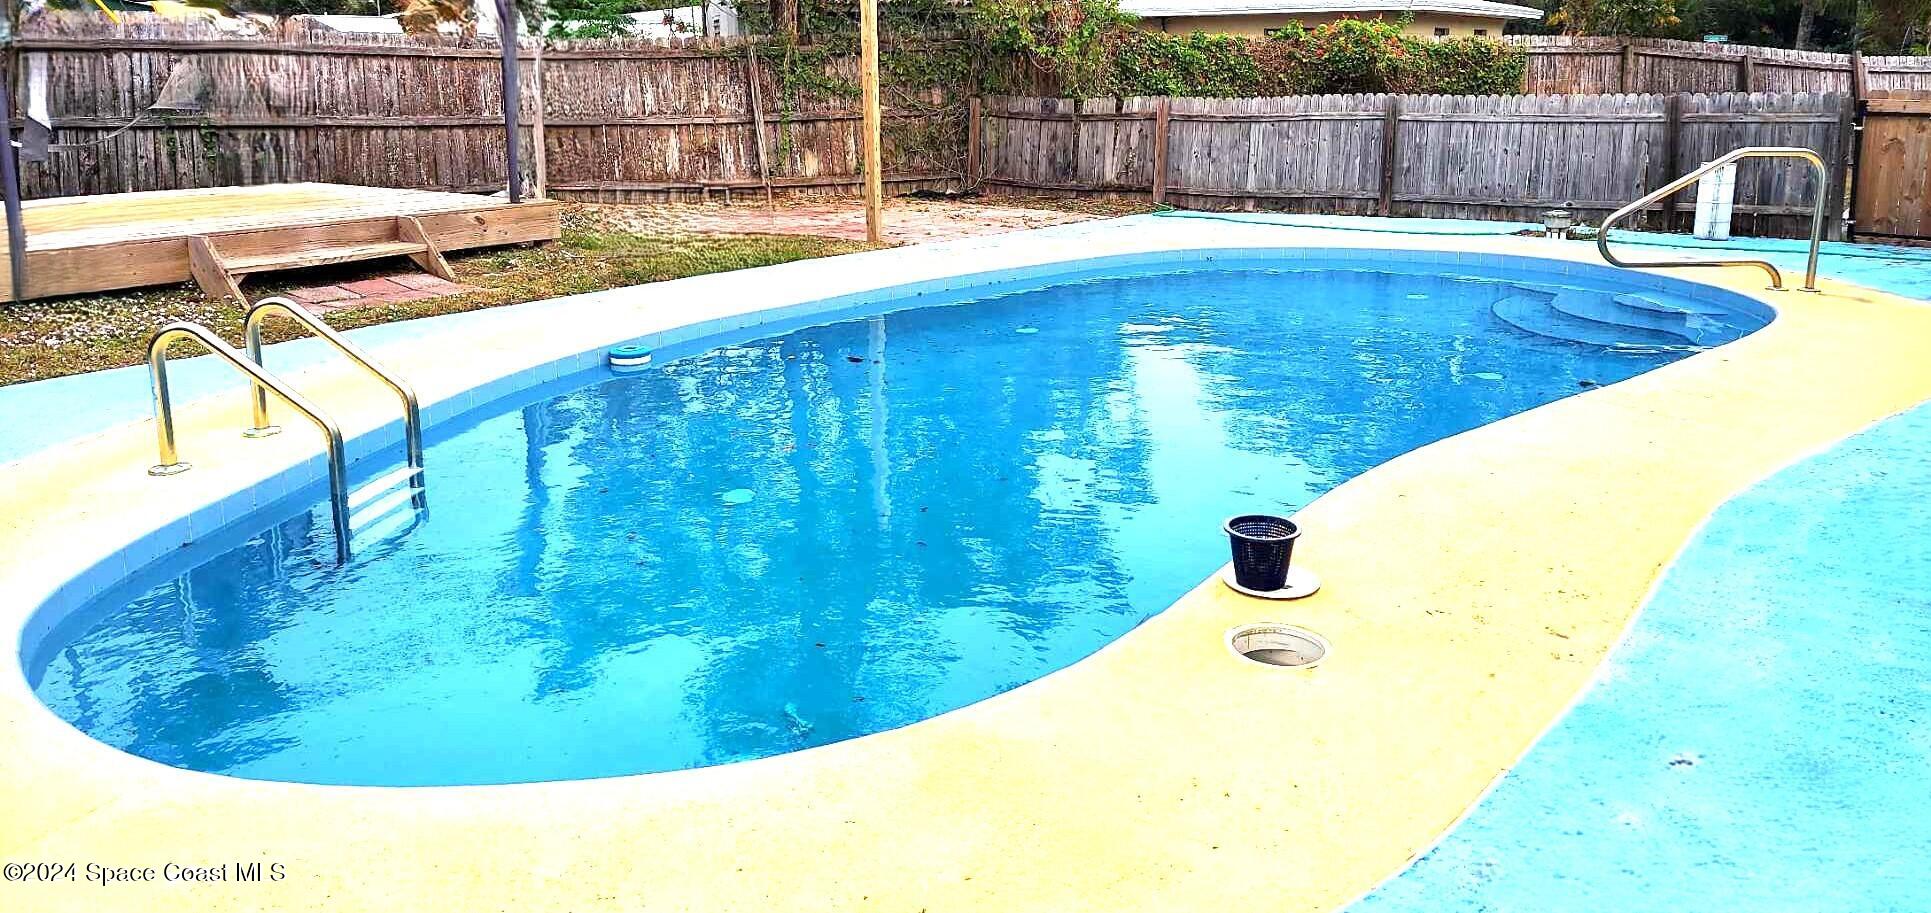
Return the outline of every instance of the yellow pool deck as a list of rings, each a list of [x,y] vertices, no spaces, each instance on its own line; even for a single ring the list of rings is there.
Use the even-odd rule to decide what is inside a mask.
[[[1295,557],[1325,579],[1316,597],[1285,604],[1238,597],[1212,581],[1086,660],[1008,693],[919,724],[812,750],[713,768],[588,781],[488,787],[352,788],[254,782],[173,769],[101,746],[56,718],[33,698],[15,661],[0,685],[0,860],[147,866],[257,861],[285,866],[281,882],[120,885],[0,883],[0,910],[743,910],[1014,911],[1337,910],[1395,873],[1445,831],[1571,702],[1634,616],[1659,573],[1714,507],[1757,480],[1878,420],[1931,398],[1931,306],[1830,282],[1823,294],[1763,292],[1757,269],[1665,271],[1756,295],[1780,316],[1755,335],[1606,388],[1594,389],[1414,451],[1343,484],[1298,514],[1306,533]],[[1461,250],[1600,263],[1588,245],[1515,238],[1442,239],[1145,220],[1080,226],[685,280],[579,299],[472,327],[449,346],[378,351],[436,402],[494,373],[489,357],[539,359],[586,349],[584,323],[635,334],[713,314],[956,272],[1143,250],[1233,246],[1425,248],[1446,240]],[[83,553],[136,535],[135,514],[172,516],[316,453],[317,439],[299,429],[240,447],[244,396],[182,409],[182,451],[197,469],[174,479],[151,479],[152,426],[140,423],[0,469],[0,580],[10,598],[58,583]],[[1326,635],[1333,652],[1317,669],[1287,671],[1237,660],[1223,643],[1228,627],[1248,621],[1289,621]],[[300,378],[353,432],[389,418],[394,402],[382,388],[331,367]],[[8,598],[3,622],[16,631],[34,601]],[[459,362],[438,356],[459,344],[479,354]]]

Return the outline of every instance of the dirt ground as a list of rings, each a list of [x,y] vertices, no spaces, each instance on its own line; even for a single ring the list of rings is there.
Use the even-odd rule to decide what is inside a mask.
[[[683,235],[751,234],[802,235],[862,241],[867,238],[864,210],[858,200],[824,200],[779,201],[774,205],[742,204],[583,205],[584,209],[613,229],[638,234]],[[1140,204],[1093,205],[1096,201],[1061,201],[1036,198],[951,200],[901,198],[888,201],[884,214],[888,244],[912,244],[948,240],[1051,226],[1149,209]]]

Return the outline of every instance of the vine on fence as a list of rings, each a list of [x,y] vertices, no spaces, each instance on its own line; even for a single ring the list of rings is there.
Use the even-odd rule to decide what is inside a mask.
[[[881,66],[888,86],[920,90],[938,87],[966,93],[1057,94],[1086,97],[1110,95],[1189,95],[1226,97],[1318,93],[1377,92],[1492,94],[1521,92],[1527,52],[1490,38],[1430,39],[1404,33],[1408,19],[1343,19],[1308,28],[1293,24],[1261,38],[1195,33],[1176,35],[1142,29],[1111,0],[975,0],[968,5],[938,0],[900,0],[881,6],[881,33],[889,43]],[[855,23],[844,0],[803,0],[800,31],[815,46],[846,54],[856,50]],[[851,83],[814,62],[785,69],[778,84],[784,92],[845,93]],[[762,7],[746,7],[750,29],[769,31],[769,17]],[[773,38],[785,47],[796,43],[780,30]],[[921,36],[953,41],[907,43]]]
[[[1260,38],[1204,34],[1175,35],[1144,30],[1112,0],[897,0],[880,6],[881,86],[885,107],[914,117],[894,119],[889,131],[891,153],[902,163],[949,161],[957,152],[964,99],[971,94],[1168,95],[1231,97],[1321,93],[1384,92],[1466,94],[1499,94],[1521,92],[1527,56],[1523,50],[1486,38],[1432,40],[1404,34],[1406,20],[1344,19],[1307,29],[1295,24]],[[776,26],[769,7],[747,4],[740,11],[748,32],[765,35],[755,52],[771,75],[779,113],[778,154],[788,157],[794,148],[794,117],[811,104],[852,100],[859,94],[851,61],[859,47],[850,0],[799,0],[797,33]]]
[[[966,97],[977,84],[978,53],[963,37],[967,10],[944,0],[898,0],[880,7],[882,105],[890,110],[915,116],[894,121],[889,125],[890,150],[899,161],[938,161],[956,157]],[[855,15],[850,4],[831,0],[803,0],[797,4],[798,34],[776,27],[769,7],[748,4],[740,8],[741,23],[748,33],[764,35],[755,51],[771,78],[779,110],[778,155],[788,157],[796,145],[792,119],[809,105],[852,100],[860,94],[852,61],[859,51]],[[947,118],[920,115],[952,114]]]

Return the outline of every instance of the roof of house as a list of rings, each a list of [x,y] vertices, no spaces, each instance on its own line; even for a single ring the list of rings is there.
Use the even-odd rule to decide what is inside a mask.
[[[1544,12],[1531,7],[1486,0],[1122,0],[1120,9],[1144,18],[1154,17],[1324,14],[1343,13],[1441,13],[1509,19],[1540,19]]]

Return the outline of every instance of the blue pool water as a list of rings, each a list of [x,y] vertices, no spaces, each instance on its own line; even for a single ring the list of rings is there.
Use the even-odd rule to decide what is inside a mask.
[[[182,550],[65,621],[25,662],[46,705],[101,741],[170,765],[272,780],[395,785],[520,782],[652,772],[767,756],[900,726],[1003,692],[1082,658],[1167,606],[1226,558],[1219,520],[1241,511],[1291,512],[1342,481],[1412,448],[1597,385],[1621,380],[1762,325],[1761,318],[1603,283],[1608,279],[1518,273],[1502,276],[1234,267],[1086,280],[947,306],[903,310],[726,345],[528,403],[485,408],[428,448],[430,512],[405,536],[364,544],[349,567],[334,568],[327,514],[315,491],[243,523],[231,540]],[[1556,339],[1583,326],[1590,343]]]

